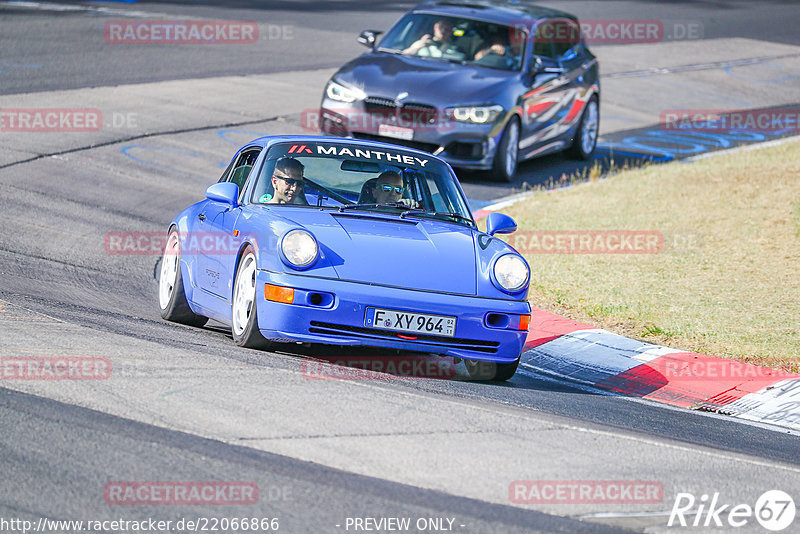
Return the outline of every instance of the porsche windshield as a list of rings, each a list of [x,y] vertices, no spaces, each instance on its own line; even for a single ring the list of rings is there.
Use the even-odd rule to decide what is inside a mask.
[[[436,218],[474,227],[474,222],[456,182],[445,165],[431,157],[387,148],[335,143],[314,143],[291,142],[276,144],[270,148],[255,183],[251,199],[254,203],[300,207],[330,208],[345,211],[353,210],[374,211],[410,216]]]
[[[469,63],[502,70],[517,71],[521,68],[523,53],[527,32],[523,27],[512,27],[481,21],[440,15],[415,13],[405,16],[391,29],[380,43],[378,50],[420,57],[463,63]]]

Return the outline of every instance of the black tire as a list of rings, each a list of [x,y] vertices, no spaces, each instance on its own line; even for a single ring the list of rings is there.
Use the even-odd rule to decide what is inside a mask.
[[[181,255],[179,234],[174,228],[170,231],[162,260],[159,277],[159,305],[161,316],[166,320],[192,326],[200,327],[206,324],[208,318],[194,313],[189,306],[185,293],[180,265]],[[169,280],[170,276],[173,280],[170,288]]]
[[[491,172],[491,178],[496,181],[503,182],[512,182],[517,169],[519,156],[520,123],[516,116],[511,118],[507,124],[496,150]]]
[[[252,272],[252,281],[255,291],[250,307],[244,306],[240,308],[245,312],[244,317],[237,317],[237,306],[242,306],[241,301],[237,301],[241,290],[240,281],[241,276],[251,276],[250,271],[251,267],[255,268],[255,255],[251,246],[247,245],[243,251],[237,269],[233,285],[231,319],[231,329],[234,341],[240,347],[259,349],[270,349],[275,345],[265,339],[258,328],[257,307],[258,292],[255,286],[255,271]]]
[[[512,363],[499,363],[482,361],[464,360],[467,371],[471,380],[498,381],[506,381],[513,377],[519,365],[519,358]]]
[[[599,106],[597,96],[593,95],[587,104],[582,116],[572,144],[567,151],[570,157],[580,160],[588,160],[591,156],[595,149],[597,141],[599,129]],[[587,144],[584,141],[584,131],[589,127],[593,127],[594,131],[591,142]],[[593,110],[594,115],[594,120],[591,119],[593,113],[589,109]]]

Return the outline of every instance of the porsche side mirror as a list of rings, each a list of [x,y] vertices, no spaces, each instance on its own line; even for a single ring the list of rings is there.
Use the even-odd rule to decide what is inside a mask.
[[[517,230],[517,224],[511,217],[501,213],[493,212],[488,215],[486,223],[487,228],[486,232],[488,235],[503,234],[511,234]]]
[[[239,187],[235,184],[230,182],[221,182],[212,185],[206,189],[206,198],[212,201],[223,203],[233,208],[238,206]]]
[[[357,42],[371,49],[374,49],[378,36],[383,32],[374,30],[363,30],[357,38]]]

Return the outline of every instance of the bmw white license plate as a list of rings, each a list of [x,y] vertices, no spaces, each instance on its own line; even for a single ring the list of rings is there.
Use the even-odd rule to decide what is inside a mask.
[[[405,140],[413,140],[414,134],[414,129],[387,124],[380,124],[378,128],[378,132],[380,135]]]
[[[456,317],[425,314],[376,308],[366,308],[365,326],[380,329],[440,336],[453,337],[455,332]]]

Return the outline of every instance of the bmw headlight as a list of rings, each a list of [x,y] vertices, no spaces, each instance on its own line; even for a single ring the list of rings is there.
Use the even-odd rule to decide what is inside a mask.
[[[514,293],[523,289],[528,282],[530,272],[528,267],[524,261],[516,254],[506,254],[498,258],[493,269],[495,279],[502,289],[510,293]]]
[[[326,88],[326,94],[330,99],[347,103],[351,103],[357,100],[363,100],[367,95],[359,89],[347,87],[332,80],[330,80]]]
[[[448,117],[459,122],[466,122],[480,124],[492,123],[500,114],[503,110],[502,106],[498,105],[491,105],[489,106],[473,106],[448,108],[445,111]]]
[[[281,242],[281,250],[286,261],[293,267],[300,269],[307,268],[316,260],[318,253],[318,245],[315,239],[307,230],[295,229],[286,233]]]

